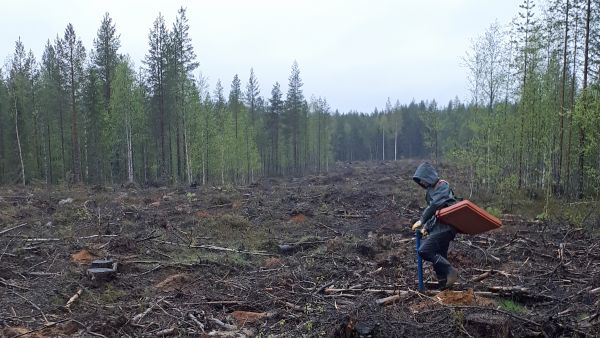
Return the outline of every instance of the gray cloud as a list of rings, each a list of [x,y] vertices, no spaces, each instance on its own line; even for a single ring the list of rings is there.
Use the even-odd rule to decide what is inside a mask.
[[[172,23],[180,6],[187,7],[191,35],[202,73],[209,78],[211,86],[220,78],[227,90],[235,73],[246,83],[252,66],[259,80],[263,96],[268,97],[274,81],[279,81],[285,91],[292,62],[298,60],[306,97],[313,95],[326,97],[332,108],[345,112],[352,109],[369,113],[375,106],[383,107],[388,97],[406,104],[412,99],[435,99],[442,105],[457,96],[461,99],[468,99],[465,71],[459,61],[470,45],[470,40],[481,34],[496,19],[501,23],[508,23],[518,10],[519,0],[488,0],[361,1],[357,0],[307,1],[260,0],[256,1],[127,1],[123,0],[85,1],[60,0],[46,1],[5,1],[0,20],[0,57],[7,57],[14,52],[14,41],[20,36],[27,49],[32,49],[39,61],[47,38],[53,41],[57,34],[62,35],[67,24],[71,22],[88,50],[91,46],[103,15],[108,11],[116,24],[121,37],[121,53],[128,53],[139,67],[147,49],[148,32],[158,13],[162,12],[168,23]]]

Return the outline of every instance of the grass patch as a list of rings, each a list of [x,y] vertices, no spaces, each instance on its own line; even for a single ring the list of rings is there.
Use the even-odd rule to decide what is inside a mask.
[[[216,220],[221,224],[221,225],[236,229],[245,229],[251,227],[252,224],[245,218],[241,216],[233,214],[225,214],[221,216]]]
[[[495,217],[500,218],[501,214],[502,214],[501,210],[493,207],[488,207],[484,209],[490,214]]]
[[[200,233],[212,239],[205,241],[198,241],[198,244],[209,244],[218,245],[241,250],[257,250],[269,237],[269,229],[264,226],[252,224],[249,220],[242,216],[234,214],[225,214],[212,218],[207,218],[199,220],[193,232]]]
[[[248,267],[253,266],[249,256],[239,253],[225,253],[202,250],[197,255],[198,262],[205,263],[215,263],[223,265],[231,266],[239,268],[244,268]]]
[[[251,257],[246,254],[233,252],[215,251],[196,248],[181,248],[169,254],[173,257],[172,263],[179,264],[213,263],[244,268],[253,265]]]
[[[126,296],[127,294],[125,291],[118,289],[114,287],[110,284],[107,284],[105,290],[101,293],[103,294],[98,295],[98,300],[104,304],[107,304],[114,303],[120,299],[122,297]]]
[[[526,307],[519,303],[509,299],[506,299],[502,298],[497,301],[498,306],[502,309],[506,311],[518,314],[523,314],[527,312],[527,311]]]

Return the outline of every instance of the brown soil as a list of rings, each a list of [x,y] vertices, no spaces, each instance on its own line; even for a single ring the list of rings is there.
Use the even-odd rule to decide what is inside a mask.
[[[92,254],[88,251],[89,250],[83,249],[71,255],[71,260],[74,262],[81,264],[89,264],[98,257]]]
[[[416,264],[413,232],[409,228],[422,212],[424,191],[410,180],[418,161],[395,162],[339,164],[328,173],[297,178],[264,178],[248,186],[181,188],[53,188],[1,188],[0,193],[0,231],[23,225],[0,235],[0,336],[44,337],[49,336],[98,337],[132,337],[166,335],[186,337],[214,336],[307,337],[457,337],[478,336],[482,326],[472,329],[466,318],[499,318],[511,321],[510,336],[592,336],[600,333],[599,302],[600,270],[597,238],[577,225],[560,222],[540,222],[512,214],[503,216],[504,226],[499,230],[475,236],[459,235],[451,246],[449,258],[460,272],[460,283],[451,290],[436,294],[416,293]],[[91,282],[84,272],[94,258],[110,258],[119,265],[116,278],[107,282]],[[463,197],[469,194],[468,177],[445,165],[440,172]],[[375,301],[401,291],[402,297],[391,305],[381,306]],[[427,286],[436,281],[430,265],[424,263]],[[82,293],[66,308],[66,304],[80,289]],[[59,205],[59,201],[72,197],[73,202]],[[470,281],[487,273],[480,281]]]

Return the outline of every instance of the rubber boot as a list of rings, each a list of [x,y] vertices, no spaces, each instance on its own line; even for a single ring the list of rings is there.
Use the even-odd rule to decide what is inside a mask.
[[[458,278],[458,272],[455,268],[451,267],[450,268],[446,277],[446,283],[445,287],[448,288],[455,284]]]

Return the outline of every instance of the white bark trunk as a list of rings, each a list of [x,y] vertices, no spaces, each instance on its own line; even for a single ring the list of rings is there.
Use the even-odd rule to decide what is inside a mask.
[[[205,185],[206,183],[206,150],[202,152],[202,185]]]
[[[184,134],[184,138],[185,140],[184,145],[186,157],[185,160],[186,162],[187,180],[188,185],[190,185],[192,180],[192,172],[190,162],[189,150],[188,141],[189,143],[187,132],[187,127],[185,121],[185,115],[183,120],[184,124],[183,126]]]
[[[394,159],[396,162],[397,158],[397,145],[398,131],[396,127],[395,135],[394,150]]]
[[[225,165],[224,161],[225,147],[226,146],[222,145],[221,158],[221,181],[223,186],[224,184],[224,175]],[[224,137],[222,134],[222,144],[224,144]]]
[[[127,155],[128,177],[128,182],[131,183],[134,181],[133,166],[132,144],[132,140],[131,123],[128,113],[126,113],[126,128],[127,150]]]
[[[22,182],[24,186],[26,181],[25,178],[24,164],[23,159],[21,145],[19,133],[18,122],[18,116],[17,101],[16,94],[14,99],[15,119],[15,128],[18,147],[20,162],[21,166]]]
[[[383,127],[382,128],[382,159],[384,162],[385,158],[385,133]]]

